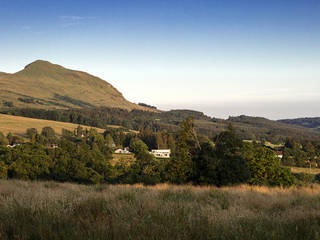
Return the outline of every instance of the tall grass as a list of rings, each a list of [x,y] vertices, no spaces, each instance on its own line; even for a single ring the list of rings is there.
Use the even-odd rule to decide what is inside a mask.
[[[159,185],[152,187],[145,187],[141,185],[101,185],[89,186],[66,183],[44,182],[4,181],[0,182],[0,239],[98,239],[269,239],[320,239],[320,188],[317,184],[310,188],[292,188],[288,189],[244,186],[222,188],[185,186]]]

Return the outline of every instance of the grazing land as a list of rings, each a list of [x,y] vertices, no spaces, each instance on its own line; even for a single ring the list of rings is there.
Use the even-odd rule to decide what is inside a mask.
[[[46,182],[31,182],[12,180],[0,180],[0,238],[4,240],[11,239],[146,239],[313,239],[319,239],[320,233],[320,185],[315,185],[311,188],[292,188],[284,189],[280,188],[252,187],[245,185],[221,188],[165,185],[158,185],[151,187],[145,187],[141,185],[95,185],[91,186],[66,183]]]
[[[57,134],[61,134],[62,133],[62,129],[73,131],[78,125],[76,124],[46,120],[29,118],[17,116],[13,116],[4,114],[0,114],[0,132],[7,134],[10,132],[17,135],[22,135],[26,133],[26,129],[29,128],[35,128],[40,132],[43,127],[49,126],[53,128]],[[94,128],[99,132],[103,132],[105,130],[98,128]],[[85,126],[81,126],[85,129],[88,129],[92,127]],[[113,126],[116,127],[118,126]]]
[[[320,169],[318,168],[311,168],[295,167],[290,167],[292,173],[304,173],[316,175],[316,174],[320,174]]]

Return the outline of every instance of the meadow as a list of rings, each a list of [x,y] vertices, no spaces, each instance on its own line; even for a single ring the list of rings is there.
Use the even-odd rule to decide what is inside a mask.
[[[320,174],[320,169],[318,168],[310,168],[304,167],[306,168],[300,167],[290,167],[291,172],[294,173],[302,173],[311,174],[313,175]]]
[[[9,133],[10,131],[12,134],[19,135],[24,135],[26,132],[27,128],[36,128],[40,133],[42,129],[43,128],[49,126],[53,128],[54,129],[56,133],[61,135],[62,131],[62,129],[66,129],[67,130],[72,131],[77,128],[78,124],[74,124],[70,123],[54,121],[38,119],[15,116],[3,114],[0,114],[0,132],[4,133],[5,135]],[[101,133],[105,131],[104,130],[99,128],[96,128],[92,127]],[[88,129],[93,128],[87,126],[81,125],[84,129]],[[119,126],[108,125],[108,127],[112,127],[116,128]]]
[[[263,239],[320,239],[320,186],[283,188],[254,187],[245,185],[219,188],[213,187],[197,187],[189,185],[180,186],[163,184],[154,186],[130,185],[81,185],[68,183],[46,182],[32,182],[13,180],[0,180],[0,239],[95,239]]]

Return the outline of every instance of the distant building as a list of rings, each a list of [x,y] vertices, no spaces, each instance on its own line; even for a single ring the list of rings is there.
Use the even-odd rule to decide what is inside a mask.
[[[283,158],[283,152],[281,151],[275,151],[277,157],[281,159]]]
[[[124,148],[126,149],[119,149],[115,150],[115,152],[113,153],[120,154],[130,154],[131,152],[127,149],[129,148]]]
[[[54,144],[49,144],[47,147],[51,149],[59,148],[58,147],[58,145]]]
[[[152,154],[157,158],[170,158],[171,150],[169,149],[161,149],[156,150],[152,150],[151,153]]]
[[[13,148],[21,145],[19,142],[18,144],[8,145],[6,146],[12,148]]]

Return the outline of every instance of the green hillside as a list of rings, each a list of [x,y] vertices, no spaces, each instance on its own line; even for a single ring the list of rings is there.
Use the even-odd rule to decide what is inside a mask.
[[[240,135],[250,134],[246,136],[251,139],[250,135],[254,136],[253,138],[260,140],[263,139],[273,142],[280,142],[284,140],[284,138],[288,137],[297,139],[320,140],[320,134],[318,131],[300,126],[291,125],[286,123],[275,121],[260,117],[253,117],[242,115],[237,117],[231,117],[227,120],[230,122],[239,130]]]
[[[99,78],[84,72],[71,70],[65,68],[46,61],[38,60],[26,66],[23,70],[13,74],[0,73],[0,107],[23,107],[47,109],[60,109],[90,107],[115,107],[129,110],[136,109],[149,110],[149,109],[132,103],[126,100],[120,92],[110,84]]]
[[[293,125],[300,126],[308,128],[320,129],[320,117],[316,117],[312,118],[303,118],[291,119],[287,119],[279,120],[279,122],[280,122]]]

